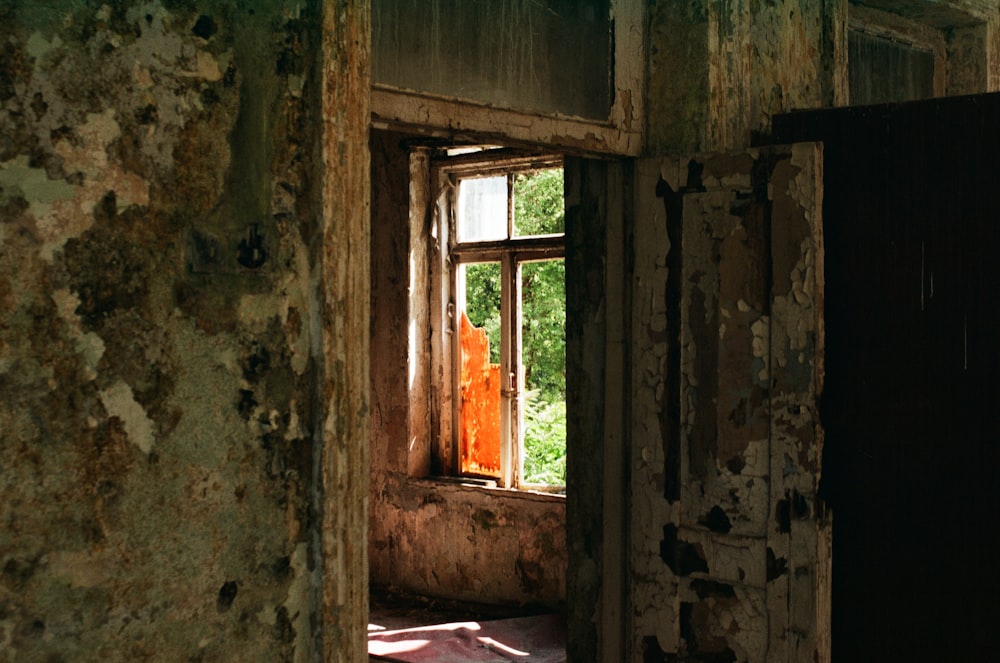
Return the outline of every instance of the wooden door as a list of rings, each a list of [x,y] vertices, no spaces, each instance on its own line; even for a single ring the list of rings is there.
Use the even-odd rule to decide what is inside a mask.
[[[825,196],[827,379],[822,418],[827,434],[822,487],[836,517],[833,541],[833,652],[835,661],[982,661],[995,659],[995,632],[1000,619],[1000,546],[995,542],[1000,504],[993,475],[1000,462],[1000,409],[996,382],[1000,369],[1000,273],[995,255],[1000,222],[1000,94],[904,104],[800,113],[775,118],[775,134],[779,140],[823,140],[825,144]]]

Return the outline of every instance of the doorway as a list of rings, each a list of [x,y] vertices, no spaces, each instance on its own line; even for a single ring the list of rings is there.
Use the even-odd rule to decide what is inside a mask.
[[[373,582],[397,584],[405,577],[409,594],[510,605],[546,606],[565,611],[570,644],[582,655],[593,656],[601,629],[615,634],[603,638],[612,658],[621,654],[621,620],[594,621],[595,609],[620,615],[624,585],[623,512],[624,453],[620,396],[622,360],[591,349],[604,347],[610,326],[620,338],[626,310],[620,292],[608,294],[605,287],[624,289],[622,229],[626,170],[620,162],[568,156],[565,161],[566,241],[565,248],[567,447],[566,497],[541,490],[510,491],[475,484],[466,477],[444,478],[435,467],[423,416],[432,400],[429,390],[412,390],[410,380],[430,379],[431,367],[406,364],[412,326],[409,322],[417,298],[427,307],[429,284],[415,290],[406,275],[408,269],[426,269],[426,259],[410,253],[413,238],[427,230],[423,217],[408,219],[411,195],[437,195],[438,189],[424,181],[425,193],[416,192],[412,146],[434,146],[433,137],[376,129],[372,135],[372,398],[372,460],[369,556]],[[616,591],[601,593],[601,585],[611,582]]]

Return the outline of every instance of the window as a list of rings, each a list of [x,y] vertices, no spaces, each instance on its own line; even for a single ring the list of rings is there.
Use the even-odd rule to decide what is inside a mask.
[[[506,137],[511,140],[605,153],[638,155],[643,147],[644,3],[627,0],[540,0],[531,2],[488,0],[445,0],[430,2],[378,0],[372,4],[372,114],[375,128],[406,127],[431,135],[433,129]]]
[[[851,103],[857,105],[928,99],[934,96],[935,55],[933,51],[922,49],[884,37],[852,29],[849,33],[849,78]]]
[[[535,0],[531,2],[486,0],[435,0],[431,2],[402,2],[398,0],[375,0],[372,5],[372,73],[375,84],[543,113],[560,113],[598,121],[607,121],[611,106],[613,26],[610,0]]]
[[[445,367],[436,389],[450,392],[450,398],[434,399],[439,402],[450,402],[451,425],[440,426],[447,474],[482,479],[504,487],[552,490],[565,486],[566,429],[565,424],[565,299],[563,174],[559,157],[499,158],[490,150],[481,153],[443,159],[436,168],[444,193],[438,201],[436,229],[446,249],[443,259],[431,263],[440,265],[439,288],[446,319],[439,326],[445,336],[439,356]]]
[[[850,3],[848,17],[848,54],[849,100],[852,105],[898,102],[937,97],[981,93],[989,89],[986,63],[989,59],[986,32],[989,14],[969,3],[962,6],[920,0],[904,3],[893,0],[873,0],[863,4]]]

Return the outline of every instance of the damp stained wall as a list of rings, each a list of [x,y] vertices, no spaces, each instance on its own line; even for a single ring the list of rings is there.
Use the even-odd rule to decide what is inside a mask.
[[[654,2],[648,10],[646,154],[655,155],[701,151],[736,149],[750,145],[752,139],[770,134],[770,116],[793,109],[829,106],[846,102],[846,38],[847,0],[700,0],[684,3]]]
[[[647,9],[646,155],[656,155],[737,149],[769,141],[773,115],[796,110],[840,106],[850,104],[848,84],[848,33],[881,13],[891,25],[914,25],[908,36],[905,29],[893,36],[911,44],[915,34],[933,33],[947,46],[942,74],[946,81],[937,94],[967,94],[997,90],[1000,79],[1000,12],[994,4],[977,0],[863,0],[697,0],[693,2],[654,2]]]
[[[317,4],[278,0],[252,3],[162,1],[9,3],[0,4],[0,457],[0,660],[218,660],[295,661],[351,656],[352,622],[363,623],[365,602],[355,597],[348,574],[331,575],[329,570],[364,558],[330,549],[342,530],[319,536],[324,500],[336,505],[327,522],[340,522],[364,504],[331,468],[322,444],[349,445],[351,419],[335,398],[352,379],[349,370],[333,375],[323,353],[328,329],[350,327],[351,308],[331,306],[351,290],[340,282],[324,285],[323,273],[336,274],[324,210],[340,209],[344,228],[352,224],[351,207],[321,180],[346,165],[359,131],[364,146],[367,105],[358,129],[340,125],[339,164],[321,142],[321,74],[346,69],[336,51],[321,69],[322,24],[346,43],[358,12],[334,2],[323,17]],[[342,96],[331,96],[324,109],[347,108]],[[364,394],[350,408],[364,407]]]

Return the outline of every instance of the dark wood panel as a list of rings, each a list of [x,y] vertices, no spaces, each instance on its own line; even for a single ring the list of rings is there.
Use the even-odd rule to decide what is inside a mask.
[[[1000,460],[1000,392],[995,385],[1000,373],[1000,281],[996,251],[1000,213],[1000,94],[900,104],[787,114],[774,119],[774,142],[824,141],[827,367],[822,419],[827,432],[822,491],[834,512],[833,647],[835,660],[987,660],[992,657],[989,639],[1000,619],[1000,547],[997,543],[998,505],[994,476]]]

